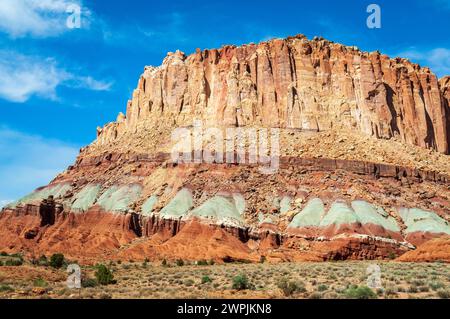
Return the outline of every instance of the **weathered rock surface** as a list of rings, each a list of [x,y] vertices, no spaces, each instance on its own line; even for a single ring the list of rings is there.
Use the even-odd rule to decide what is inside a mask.
[[[125,113],[118,114],[117,121],[97,130],[97,140],[81,150],[77,161],[48,185],[11,204],[0,213],[0,249],[12,252],[20,251],[36,256],[43,253],[62,252],[69,257],[92,262],[101,259],[212,259],[225,262],[240,260],[259,261],[262,255],[269,261],[308,261],[358,259],[383,259],[408,253],[402,260],[435,260],[432,249],[445,250],[446,244],[426,244],[431,240],[449,236],[450,186],[449,139],[450,135],[450,77],[438,80],[431,71],[400,58],[392,59],[377,52],[369,53],[320,39],[309,41],[301,35],[257,44],[200,51],[188,56],[180,52],[169,53],[161,67],[146,67]],[[263,175],[255,164],[238,164],[174,163],[170,162],[171,132],[175,128],[192,126],[194,118],[202,120],[205,126],[230,127],[280,127],[280,147],[279,170],[271,175]],[[224,153],[225,157],[239,158],[236,153]],[[410,252],[418,245],[417,258]],[[438,259],[449,260],[440,251]]]
[[[117,121],[98,130],[98,140],[99,144],[111,142],[126,132],[140,131],[140,123],[149,118],[167,117],[173,119],[178,126],[191,125],[194,117],[212,126],[244,126],[253,125],[321,131],[342,127],[354,129],[365,134],[387,139],[396,136],[407,143],[433,149],[443,153],[449,153],[448,119],[450,114],[447,94],[448,78],[440,82],[430,70],[400,58],[392,59],[378,52],[367,53],[322,39],[309,41],[302,35],[293,37],[237,47],[227,46],[217,49],[200,51],[188,56],[181,52],[169,53],[160,67],[146,67],[132,98],[128,103],[126,116],[119,114]]]

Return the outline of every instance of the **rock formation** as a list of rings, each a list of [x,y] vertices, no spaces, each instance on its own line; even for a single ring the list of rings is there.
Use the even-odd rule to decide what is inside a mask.
[[[239,47],[227,46],[217,49],[200,51],[188,56],[181,52],[169,53],[160,67],[146,67],[132,98],[128,103],[126,116],[119,114],[117,121],[99,130],[99,144],[114,140],[126,131],[137,131],[140,122],[152,117],[170,117],[180,126],[192,124],[192,118],[199,118],[209,125],[243,126],[254,125],[320,131],[343,127],[350,128],[378,138],[390,138],[398,135],[402,141],[448,154],[449,150],[448,121],[449,112],[448,99],[448,78],[439,82],[435,75],[428,69],[400,58],[392,59],[378,52],[362,52],[355,47],[349,47],[321,39],[309,41],[302,35]]]
[[[217,50],[200,50],[189,56],[179,52],[169,53],[160,67],[146,67],[127,106],[126,114],[120,113],[115,122],[97,129],[97,139],[90,145],[82,149],[75,163],[50,183],[5,208],[0,214],[0,249],[13,252],[22,251],[36,256],[43,253],[62,252],[71,257],[91,262],[101,259],[212,259],[225,262],[237,260],[259,261],[262,255],[269,261],[368,259],[392,258],[405,254],[404,260],[420,260],[427,250],[440,245],[428,244],[429,240],[450,235],[450,170],[449,151],[450,123],[450,78],[437,79],[431,71],[401,58],[392,59],[378,52],[368,53],[318,38],[311,41],[300,35],[241,47],[227,46]],[[220,133],[232,127],[253,128],[260,139],[265,128],[279,128],[279,169],[268,175],[261,172],[249,153],[227,152],[221,155],[237,160],[232,163],[217,160],[206,163],[172,162],[170,153],[175,142],[171,136],[174,129],[195,130],[194,120],[200,120],[205,129],[213,127]],[[210,150],[212,139],[203,135],[205,139],[188,154],[193,158],[201,149]],[[236,138],[220,135],[224,144]],[[448,255],[439,253],[440,259],[449,260]],[[416,255],[411,252],[419,246]]]

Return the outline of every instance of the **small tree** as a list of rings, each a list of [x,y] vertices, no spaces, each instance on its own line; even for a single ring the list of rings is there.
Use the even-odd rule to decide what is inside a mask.
[[[104,285],[115,284],[116,282],[112,273],[111,270],[104,265],[103,264],[99,264],[96,266],[97,270],[95,274],[96,279],[99,284]]]
[[[50,259],[50,266],[57,269],[61,268],[64,264],[65,258],[63,254],[59,253],[55,254],[53,254]]]

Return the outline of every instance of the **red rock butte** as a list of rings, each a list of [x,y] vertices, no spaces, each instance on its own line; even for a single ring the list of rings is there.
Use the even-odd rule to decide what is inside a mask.
[[[120,113],[116,122],[97,128],[97,140],[81,150],[76,162],[47,185],[4,208],[0,214],[0,250],[35,255],[57,252],[88,262],[107,259],[214,259],[220,262],[239,260],[259,261],[263,255],[268,262],[398,258],[403,261],[450,260],[448,251],[450,199],[450,76],[438,80],[431,70],[400,58],[392,59],[378,52],[369,53],[319,38],[309,39],[299,36],[240,46],[225,46],[220,49],[198,51],[188,56],[181,52],[169,53],[160,67],[146,66],[124,114]],[[206,128],[225,130],[230,127],[251,128],[259,132],[267,128],[278,128],[280,133],[280,163],[278,171],[269,175],[262,174],[256,165],[248,163],[172,163],[170,154],[175,142],[171,133],[177,128],[189,128],[199,119]],[[202,150],[210,149],[213,144],[210,136],[203,139]],[[235,137],[226,137],[223,142],[234,141]],[[238,158],[234,152],[226,155]]]

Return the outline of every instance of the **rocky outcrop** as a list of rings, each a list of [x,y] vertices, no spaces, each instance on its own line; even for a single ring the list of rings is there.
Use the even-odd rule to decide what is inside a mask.
[[[415,250],[410,251],[404,254],[397,259],[398,261],[411,262],[450,262],[450,237],[445,237],[441,238],[438,238],[428,241],[421,245]]]
[[[392,59],[378,52],[369,53],[322,39],[307,40],[303,35],[237,47],[225,46],[220,49],[206,50],[187,56],[181,52],[169,53],[160,67],[146,67],[127,107],[126,116],[119,114],[116,122],[98,129],[98,144],[104,144],[113,141],[125,132],[139,131],[139,124],[149,118],[165,117],[172,119],[178,126],[191,125],[193,117],[213,126],[243,126],[254,125],[320,131],[341,127],[351,128],[369,135],[387,139],[396,136],[407,143],[437,150],[443,153],[449,153],[448,117],[445,94],[441,90],[446,80],[439,82],[435,75],[428,69],[400,58]]]

